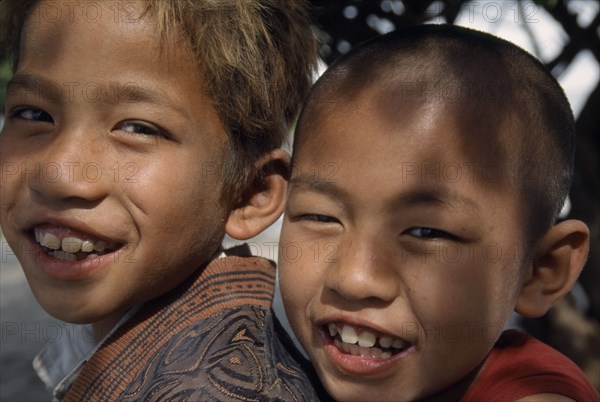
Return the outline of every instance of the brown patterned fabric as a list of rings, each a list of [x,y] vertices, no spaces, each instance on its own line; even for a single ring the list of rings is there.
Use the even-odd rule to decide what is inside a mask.
[[[254,401],[273,400],[291,401],[319,400],[300,364],[286,349],[283,331],[276,331],[271,305],[274,290],[275,268],[269,261],[261,258],[232,256],[214,260],[204,269],[169,293],[144,305],[132,318],[115,331],[85,365],[65,397],[64,401],[154,401],[175,400],[179,401],[230,400]]]

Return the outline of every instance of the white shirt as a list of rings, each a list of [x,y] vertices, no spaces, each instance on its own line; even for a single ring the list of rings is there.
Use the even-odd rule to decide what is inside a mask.
[[[33,360],[33,367],[39,377],[53,395],[53,401],[58,401],[62,399],[79,374],[83,366],[102,344],[114,331],[131,317],[140,307],[136,306],[123,316],[119,321],[100,341],[96,341],[92,324],[82,325],[64,323],[64,330],[55,342],[48,343]]]

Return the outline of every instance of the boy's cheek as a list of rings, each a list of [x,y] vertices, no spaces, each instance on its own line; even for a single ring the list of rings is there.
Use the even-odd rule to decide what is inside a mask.
[[[19,187],[20,180],[18,170],[13,170],[11,165],[6,164],[2,164],[2,169],[0,181],[0,226],[3,235],[2,240],[2,262],[5,262],[5,258],[8,253],[15,256],[16,252],[9,247],[16,249],[17,246],[15,238],[16,238],[11,221],[11,216],[14,215],[14,209],[18,202],[20,192]],[[7,242],[10,241],[10,246]]]
[[[292,325],[296,328],[303,331],[306,323],[301,322],[306,313],[308,306],[315,295],[322,286],[322,279],[323,270],[314,262],[314,250],[311,249],[311,244],[306,242],[287,241],[288,238],[299,238],[294,236],[292,230],[282,229],[281,241],[279,245],[279,257],[278,262],[282,296],[287,313]]]
[[[0,166],[1,171],[0,172],[0,188],[2,191],[3,198],[7,196],[7,192],[9,192],[10,188],[9,183],[11,183],[18,179],[19,171],[19,167],[17,163],[13,162],[2,162]]]

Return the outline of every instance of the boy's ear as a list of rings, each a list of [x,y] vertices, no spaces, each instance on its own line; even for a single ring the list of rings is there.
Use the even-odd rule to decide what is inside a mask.
[[[242,202],[231,211],[225,225],[225,230],[228,235],[238,240],[246,240],[260,233],[278,219],[283,213],[287,188],[287,181],[289,173],[290,158],[288,153],[280,149],[275,149],[259,160],[255,166],[255,176],[250,187],[242,197]]]
[[[523,316],[532,318],[544,315],[556,301],[568,293],[577,279],[585,263],[589,249],[589,229],[584,223],[578,220],[566,220],[552,227],[536,244],[534,257],[527,268],[529,272],[516,303],[515,311]]]

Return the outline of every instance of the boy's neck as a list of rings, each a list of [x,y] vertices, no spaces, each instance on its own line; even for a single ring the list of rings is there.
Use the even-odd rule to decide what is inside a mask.
[[[487,357],[486,359],[468,374],[457,382],[450,385],[439,392],[422,400],[422,402],[438,402],[459,401],[469,388],[475,381],[484,367]]]
[[[92,324],[94,336],[94,340],[97,344],[104,339],[104,338],[111,330],[121,319],[125,315],[127,311],[120,311],[110,315],[106,317],[102,320]]]

